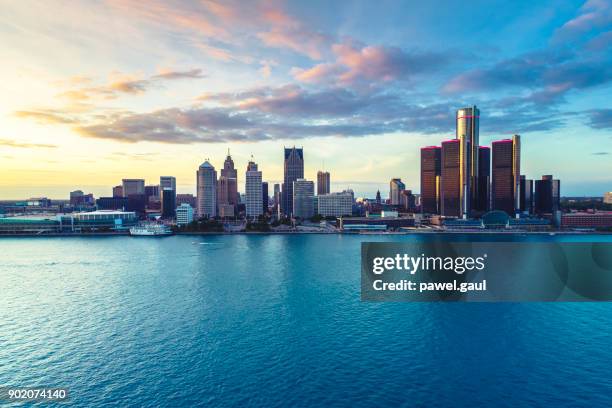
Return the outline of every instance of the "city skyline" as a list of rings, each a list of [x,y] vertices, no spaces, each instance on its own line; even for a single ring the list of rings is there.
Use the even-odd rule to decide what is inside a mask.
[[[611,80],[609,42],[612,7],[608,1],[585,2],[547,3],[476,3],[468,9],[458,2],[444,5],[347,2],[324,7],[278,1],[253,2],[247,9],[239,2],[150,2],[147,6],[117,1],[69,4],[29,1],[5,5],[0,21],[0,35],[4,48],[0,110],[0,199],[20,199],[36,196],[63,198],[76,189],[102,197],[124,178],[144,178],[148,184],[166,174],[176,177],[178,193],[195,193],[192,169],[208,156],[216,169],[221,169],[228,146],[241,173],[253,154],[268,183],[283,182],[283,163],[278,159],[281,146],[302,146],[307,153],[303,176],[315,181],[318,169],[332,172],[332,192],[352,188],[358,195],[372,197],[377,190],[387,191],[390,178],[399,178],[416,193],[420,192],[420,148],[455,137],[455,109],[476,105],[481,108],[479,144],[490,146],[492,141],[520,134],[523,142],[521,172],[535,179],[550,172],[563,181],[563,194],[597,196],[610,189],[612,111],[608,106]],[[244,191],[244,176],[238,176],[239,190]]]

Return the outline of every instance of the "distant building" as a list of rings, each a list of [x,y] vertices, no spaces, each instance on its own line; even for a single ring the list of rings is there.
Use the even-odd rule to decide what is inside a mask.
[[[193,194],[177,194],[176,196],[176,200],[177,206],[179,206],[184,203],[189,204],[192,208],[196,208],[197,207],[196,198]]]
[[[551,214],[558,210],[560,205],[560,181],[553,179],[553,175],[543,175],[541,180],[535,180],[534,203],[534,211],[538,214]]]
[[[520,211],[520,190],[520,136],[514,135],[512,139],[507,139],[493,142],[492,146],[492,181],[491,185],[492,209],[505,211],[508,215],[512,216],[516,214]]]
[[[266,182],[262,182],[262,209],[263,213],[267,213],[268,212],[269,202],[269,192],[268,183]]]
[[[75,191],[70,192],[70,204],[73,206],[78,205],[78,204],[81,200],[84,194],[83,191],[79,190],[75,190]]]
[[[458,109],[456,115],[456,140],[460,142],[459,151],[459,183],[460,185],[459,214],[465,218],[469,218],[478,200],[478,189],[477,178],[478,174],[479,144],[479,118],[480,110],[475,106]]]
[[[565,213],[561,215],[561,226],[571,228],[612,228],[612,211],[599,211],[595,212],[583,212]]]
[[[113,197],[123,197],[123,187],[124,186],[121,185],[113,187],[112,192]]]
[[[416,197],[412,192],[411,190],[403,190],[400,194],[400,204],[403,209],[409,212],[414,212],[416,208]]]
[[[520,201],[519,199],[520,212],[529,214],[533,212],[533,180],[527,179],[525,175],[521,175],[520,178]]]
[[[145,187],[145,196],[147,197],[147,201],[152,201],[159,200],[160,198],[160,185],[148,185],[146,186]]]
[[[318,171],[317,176],[317,195],[322,195],[331,193],[330,192],[330,173],[326,171]]]
[[[186,203],[182,203],[175,209],[176,215],[176,221],[177,225],[183,225],[188,224],[192,222],[194,218],[194,209],[190,205]]]
[[[217,214],[216,209],[217,199],[216,201],[217,179],[217,172],[207,159],[205,162],[201,164],[196,173],[197,177],[196,183],[197,187],[197,217],[216,217]]]
[[[392,178],[390,182],[390,188],[389,199],[391,205],[400,205],[400,195],[401,191],[405,190],[405,185],[400,178]]]
[[[377,190],[376,196],[375,200],[377,205],[381,205],[382,203],[381,195],[379,190]]]
[[[605,192],[603,196],[603,203],[606,204],[612,204],[612,192]]]
[[[481,213],[486,213],[490,208],[490,191],[491,169],[491,148],[484,146],[480,146],[478,152],[479,155],[478,160],[478,170],[477,185],[478,189],[477,194],[477,200],[473,209]]]
[[[96,200],[96,206],[98,210],[124,210],[128,205],[128,198],[124,197],[120,197],[114,196],[116,197],[101,197]]]
[[[314,183],[303,178],[299,178],[293,182],[292,188],[293,198],[292,202],[293,216],[305,219],[306,218],[311,218],[314,214],[314,203],[313,199],[314,195]]]
[[[304,175],[304,161],[303,148],[296,148],[295,146],[292,148],[284,148],[284,180],[282,188],[282,202],[281,207],[284,214],[289,216],[293,215],[293,204],[294,200],[293,187],[294,182],[299,179],[303,179]]]
[[[93,194],[89,193],[90,194],[84,194],[81,190],[77,190],[70,193],[70,205],[74,207],[89,207],[95,205],[95,200]]]
[[[122,179],[122,192],[124,197],[128,197],[132,195],[145,195],[145,183],[144,179]]]
[[[220,172],[220,179],[223,178],[226,184],[226,188],[223,192],[224,196],[222,199],[222,203],[227,203],[234,206],[238,205],[239,201],[238,188],[237,190],[238,183],[237,170],[235,169],[233,160],[228,149],[227,157],[224,162],[224,165]]]
[[[421,149],[421,212],[428,214],[440,214],[440,187],[441,165],[441,148],[437,146],[429,146]]]
[[[235,211],[238,207],[231,204],[221,204],[219,205],[218,206],[218,216],[222,218],[233,217],[235,216]]]
[[[165,218],[170,219],[175,217],[176,201],[176,191],[169,187],[165,187],[162,191],[162,197],[161,201],[162,217]]]
[[[352,190],[344,190],[346,191],[319,195],[318,196],[318,214],[324,217],[335,217],[348,216],[352,215],[352,209],[354,201],[354,194]]]
[[[257,217],[263,213],[262,204],[263,200],[262,195],[262,172],[258,170],[257,164],[250,160],[247,166],[245,191],[246,193],[246,213],[247,217]]]
[[[461,217],[461,206],[460,202],[461,198],[460,160],[460,143],[459,139],[454,139],[442,142],[441,155],[441,174],[440,197],[440,212],[442,216],[449,217]]]

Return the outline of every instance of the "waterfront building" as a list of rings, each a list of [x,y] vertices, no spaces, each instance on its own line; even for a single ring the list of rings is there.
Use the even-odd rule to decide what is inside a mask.
[[[491,149],[486,146],[479,146],[478,153],[478,176],[476,181],[478,189],[477,190],[477,201],[474,209],[481,213],[486,213],[490,208],[490,190],[491,168]]]
[[[534,203],[534,211],[538,214],[551,214],[560,209],[560,180],[553,179],[553,175],[543,175],[541,180],[535,180]]]
[[[293,214],[293,205],[294,199],[293,188],[293,184],[296,180],[304,178],[304,163],[303,148],[296,148],[295,146],[292,148],[284,148],[284,179],[282,189],[282,211],[285,215],[292,216]]]
[[[416,197],[412,192],[411,190],[403,190],[400,194],[400,204],[403,209],[409,212],[414,212],[416,208]]]
[[[382,203],[381,195],[379,190],[377,190],[376,196],[375,200],[377,205],[381,205]]]
[[[245,191],[246,193],[246,217],[257,217],[263,213],[262,204],[263,200],[262,195],[262,172],[258,171],[258,167],[256,163],[250,160],[247,166]]]
[[[318,171],[317,174],[317,195],[322,195],[331,193],[330,192],[330,173],[326,171]]]
[[[400,193],[405,189],[405,185],[400,178],[392,178],[390,182],[390,187],[389,200],[391,205],[401,205],[400,198]]]
[[[228,149],[228,151],[223,167],[220,172],[220,179],[224,179],[225,187],[223,191],[223,196],[221,200],[222,203],[237,206],[239,202],[237,169],[235,169],[233,160]]]
[[[132,195],[145,195],[145,183],[144,179],[122,179],[122,189],[123,197],[128,197]]]
[[[114,196],[116,197],[101,197],[96,200],[96,206],[98,210],[122,210],[127,208],[128,202],[128,198],[124,197],[120,197]]]
[[[293,216],[305,219],[306,218],[311,218],[314,214],[314,183],[303,178],[299,178],[293,182],[292,189],[293,198],[292,202]]]
[[[263,213],[267,213],[268,212],[269,202],[269,193],[268,182],[262,182],[262,209]]]
[[[213,165],[207,160],[200,165],[196,173],[197,197],[197,217],[208,217],[212,218],[217,215],[216,208],[217,173]]]
[[[533,180],[527,179],[525,175],[520,175],[520,198],[519,202],[520,212],[528,214],[532,213],[533,209]]]
[[[160,185],[146,185],[145,188],[145,196],[147,197],[147,201],[155,201],[160,199]]]
[[[344,190],[346,191],[318,195],[317,208],[318,214],[324,217],[335,217],[348,216],[352,215],[352,210],[354,202],[354,194],[352,190]]]
[[[182,203],[175,209],[176,217],[176,224],[180,226],[181,225],[189,224],[193,221],[194,217],[194,210],[192,206],[186,203]]]
[[[421,212],[428,214],[440,214],[440,187],[441,165],[441,147],[435,146],[421,147],[421,173],[420,177],[421,185]]]
[[[179,206],[184,203],[189,204],[192,208],[196,208],[197,204],[196,201],[196,197],[192,194],[177,194],[176,196],[176,200],[177,206]]]
[[[162,211],[162,218],[170,219],[175,217],[176,201],[176,190],[169,187],[165,187],[162,191],[161,207]]]
[[[605,228],[609,229],[612,228],[612,211],[595,211],[591,212],[579,212],[565,213],[561,215],[561,226],[567,228]]]
[[[69,198],[71,207],[72,206],[75,206],[79,204],[84,194],[84,192],[80,190],[76,190],[71,192],[70,193]]]
[[[461,161],[460,157],[461,149],[461,142],[458,138],[442,142],[441,153],[441,172],[440,195],[440,212],[442,216],[449,217],[459,217],[462,215],[461,210],[461,186],[460,169]]]
[[[459,151],[460,207],[459,212],[462,217],[466,218],[470,217],[473,208],[478,200],[478,186],[477,182],[479,151],[479,109],[475,106],[458,109],[456,115],[456,139],[460,142]]]
[[[218,207],[218,216],[222,218],[234,217],[235,215],[235,210],[239,208],[236,206],[229,204],[220,204]]]
[[[115,197],[123,197],[123,187],[122,185],[118,185],[118,186],[113,187],[112,192],[112,196]]]
[[[603,203],[606,204],[612,204],[612,192],[605,192],[603,196]]]
[[[275,183],[274,186],[274,204],[277,208],[278,207],[281,205],[281,188],[279,183]]]
[[[71,232],[87,232],[124,230],[136,224],[138,220],[137,214],[133,212],[113,211],[94,211],[90,212],[84,212],[64,214],[58,214],[54,216],[28,216],[8,217],[0,218],[0,234],[37,234]]]
[[[505,211],[508,215],[513,216],[520,211],[520,138],[517,134],[510,139],[501,140],[493,142],[492,147],[492,176],[491,189],[492,209]]]

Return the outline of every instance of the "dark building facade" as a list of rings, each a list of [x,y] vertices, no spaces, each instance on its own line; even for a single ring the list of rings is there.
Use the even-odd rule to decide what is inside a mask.
[[[224,166],[220,171],[219,181],[224,184],[223,193],[221,197],[217,197],[218,203],[229,204],[235,206],[239,203],[238,185],[237,174],[237,170],[235,169],[233,160],[228,149],[227,157],[224,162]]]
[[[284,214],[290,216],[293,214],[293,184],[296,180],[304,178],[304,163],[303,148],[296,148],[295,146],[292,148],[284,148],[284,180],[282,188],[282,203],[281,207]]]
[[[460,211],[462,216],[469,217],[473,208],[478,200],[478,185],[477,181],[479,162],[479,118],[480,110],[475,106],[457,109],[456,118],[456,138],[460,143],[460,151],[459,155],[460,161],[459,168],[461,188],[460,193]]]
[[[128,205],[128,198],[114,196],[116,197],[101,197],[96,200],[97,209],[102,210],[124,210]]]
[[[262,211],[264,215],[268,212],[269,200],[269,189],[268,182],[262,182]]]
[[[512,139],[507,139],[493,142],[492,147],[492,164],[491,193],[492,209],[505,211],[508,215],[513,216],[519,211],[520,191],[520,136],[514,135]]]
[[[477,199],[475,205],[475,210],[481,213],[487,212],[490,208],[490,194],[491,164],[491,151],[489,147],[483,146],[479,146],[478,153],[478,174],[476,182],[477,182]]]
[[[322,195],[331,193],[330,192],[330,173],[326,171],[318,171],[317,176],[317,195]]]
[[[176,200],[176,192],[174,189],[166,187],[168,188],[164,188],[161,192],[161,196],[162,200],[161,199],[162,207],[161,205],[162,213],[162,217],[168,219],[175,218]]]
[[[553,179],[553,175],[543,175],[541,180],[535,180],[534,205],[534,212],[538,214],[550,214],[559,209],[560,201],[560,181]]]
[[[421,212],[429,214],[439,214],[440,210],[440,186],[441,164],[441,147],[435,146],[421,148]]]
[[[459,139],[442,142],[441,153],[441,170],[440,199],[441,215],[448,217],[461,217],[461,187],[460,169],[461,161],[460,157],[461,149],[461,143]]]
[[[520,194],[519,205],[521,213],[533,213],[533,180],[527,179],[525,175],[520,175]]]

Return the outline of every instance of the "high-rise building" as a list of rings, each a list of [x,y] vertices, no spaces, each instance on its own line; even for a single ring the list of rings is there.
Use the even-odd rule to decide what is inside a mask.
[[[459,173],[461,187],[460,194],[460,214],[465,218],[470,216],[472,209],[478,198],[478,187],[477,182],[479,150],[479,109],[475,106],[457,109],[456,122],[456,137],[460,142],[460,164]]]
[[[317,203],[318,207],[318,214],[324,217],[339,217],[352,215],[352,209],[354,201],[354,194],[352,190],[345,190],[345,191],[319,195]]]
[[[401,191],[405,190],[405,185],[400,178],[392,178],[390,182],[390,188],[389,199],[391,205],[401,205],[400,198]]]
[[[553,175],[543,175],[541,180],[535,180],[534,203],[534,212],[538,214],[550,214],[558,210],[560,205],[560,180],[553,179]]]
[[[186,203],[182,203],[175,209],[176,215],[176,221],[177,225],[183,225],[188,224],[192,222],[194,218],[194,210],[190,205]]]
[[[409,212],[414,212],[416,205],[416,198],[414,194],[413,195],[411,190],[403,190],[400,194],[400,204],[403,209]]]
[[[379,190],[377,190],[376,196],[375,200],[377,205],[381,205],[382,203],[381,195]]]
[[[184,203],[185,203],[189,205],[193,208],[197,208],[197,204],[196,197],[192,194],[177,194],[176,196],[176,200],[177,206],[179,206]]]
[[[200,165],[196,173],[197,197],[197,213],[198,217],[214,217],[217,215],[216,208],[217,172],[207,159],[205,162]]]
[[[170,187],[166,187],[162,189],[161,199],[162,217],[165,218],[170,219],[175,217],[176,203],[176,191]]]
[[[268,182],[262,182],[262,209],[263,213],[267,213],[268,212],[269,202],[269,193]]]
[[[293,198],[292,201],[293,216],[305,219],[314,216],[314,183],[303,178],[299,178],[293,182],[292,189]]]
[[[145,194],[147,201],[158,200],[161,198],[160,191],[160,186],[158,185],[148,185],[146,186],[145,187]]]
[[[483,213],[487,212],[490,208],[490,196],[491,152],[490,148],[486,146],[479,146],[478,151],[478,173],[476,182],[477,184],[477,196],[478,198],[474,210]]]
[[[520,212],[529,214],[533,212],[533,180],[527,179],[525,175],[520,175],[520,197],[519,202]]]
[[[304,175],[304,163],[303,148],[296,148],[295,146],[292,148],[284,148],[284,180],[282,190],[282,210],[284,214],[289,216],[293,215],[293,183],[299,179],[303,179]]]
[[[262,195],[262,172],[258,170],[257,164],[252,161],[248,162],[246,174],[246,184],[245,188],[246,196],[246,213],[247,217],[257,217],[263,213],[262,204],[263,200]]]
[[[112,192],[112,196],[115,197],[124,197],[123,192],[123,187],[122,185],[118,185],[118,186],[113,187]]]
[[[461,209],[461,194],[462,188],[460,174],[461,158],[460,160],[461,146],[461,142],[459,138],[442,142],[441,153],[441,172],[440,195],[440,215],[447,217],[458,217],[462,216]]]
[[[330,173],[326,171],[318,171],[317,176],[317,195],[329,194],[330,192]]]
[[[233,161],[228,148],[228,153],[226,159],[225,159],[223,168],[220,172],[220,179],[225,179],[224,183],[226,187],[224,188],[223,193],[224,195],[221,199],[222,202],[230,205],[237,206],[239,202],[239,198],[237,186],[238,186],[237,170],[235,169]]]
[[[122,179],[122,192],[124,197],[128,197],[134,195],[143,195],[144,197],[145,191],[145,183],[144,179]]]
[[[276,183],[274,185],[274,205],[277,207],[281,205],[281,191],[280,184]]]
[[[441,147],[435,146],[429,146],[421,149],[421,208],[423,213],[432,214],[440,214],[440,186],[441,164]]]
[[[518,135],[514,135],[512,139],[507,139],[493,142],[492,147],[492,178],[491,187],[492,209],[497,210],[502,210],[512,216],[516,214],[520,211],[520,138]]]
[[[84,192],[80,190],[76,190],[71,192],[70,193],[70,204],[71,206],[75,206],[80,204],[84,195]]]
[[[612,204],[612,192],[605,192],[603,196],[603,203],[606,204]]]

